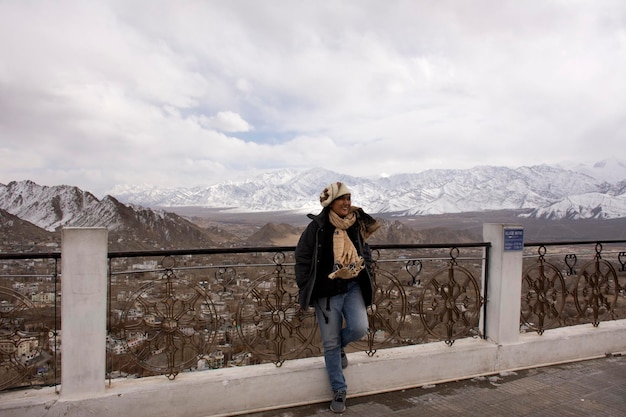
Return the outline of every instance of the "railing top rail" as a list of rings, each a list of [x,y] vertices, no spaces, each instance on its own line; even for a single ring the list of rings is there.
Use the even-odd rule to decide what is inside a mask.
[[[626,243],[626,240],[586,240],[584,241],[565,241],[543,242],[528,242],[524,243],[524,247],[549,246],[557,246],[574,245],[597,244],[599,243],[604,244],[617,244]]]
[[[181,249],[171,250],[137,251],[131,252],[127,251],[123,252],[109,252],[109,258],[132,257],[142,257],[174,255],[206,255],[236,253],[273,252],[293,252],[297,248],[294,246],[269,246],[265,247],[246,247],[224,248]],[[487,247],[491,245],[489,242],[478,242],[476,243],[454,243],[432,244],[382,244],[370,245],[372,249],[425,249],[459,247]]]
[[[176,255],[207,255],[237,253],[247,253],[264,252],[268,253],[277,252],[291,252],[295,251],[295,246],[264,246],[262,247],[240,247],[218,248],[178,249],[144,250],[146,251],[117,251],[108,253],[108,258],[142,257],[146,257]],[[370,245],[372,249],[436,249],[456,247],[458,248],[483,247],[492,247],[490,242],[468,242],[463,243],[443,243],[435,244],[431,243],[417,244],[374,244]],[[525,242],[523,247],[555,246],[597,244],[619,244],[626,243],[626,240],[576,240],[571,241],[531,242]],[[61,259],[61,252],[29,252],[27,253],[0,253],[0,260],[48,259]]]
[[[35,259],[61,259],[61,252],[36,253],[30,252],[24,253],[0,253],[0,260],[14,260]]]
[[[269,252],[287,252],[296,250],[294,246],[273,246],[269,247],[241,247],[219,248],[178,249],[173,249],[138,251],[129,251],[109,252],[108,254],[109,258],[136,257],[167,256],[165,255],[210,255],[219,254],[242,253]]]
[[[206,255],[236,253],[273,252],[291,252],[295,250],[295,246],[264,246],[262,247],[201,248],[197,249],[170,249],[138,251],[117,251],[108,253],[108,258],[141,257],[145,257],[175,255]],[[459,248],[466,247],[492,247],[490,242],[467,242],[465,243],[446,243],[434,244],[430,243],[420,244],[372,244],[371,249],[435,249],[455,247]],[[578,240],[573,241],[533,242],[525,242],[523,247],[554,246],[595,244],[599,243],[606,244],[619,244],[626,243],[626,240]],[[61,259],[61,252],[54,252],[40,253],[0,253],[0,260],[48,259]]]
[[[492,246],[490,242],[472,242],[468,243],[450,243],[432,244],[434,243],[426,244],[374,244],[370,245],[371,249],[431,249],[450,248],[454,247],[458,248],[463,247],[488,247]]]
[[[107,253],[109,258],[149,257],[175,255],[208,255],[238,253],[247,253],[264,252],[268,253],[277,252],[291,252],[295,251],[296,246],[266,246],[262,247],[240,247],[218,248],[176,249],[147,250],[143,251],[116,251]],[[372,249],[435,249],[457,247],[455,248],[470,247],[491,247],[491,242],[475,242],[471,243],[446,243],[434,244],[430,243],[420,244],[374,244],[370,245]],[[37,253],[0,253],[0,260],[47,259],[61,259],[61,252]]]

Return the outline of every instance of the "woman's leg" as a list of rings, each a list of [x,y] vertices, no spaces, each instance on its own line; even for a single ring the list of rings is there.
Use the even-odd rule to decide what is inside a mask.
[[[348,287],[348,292],[344,294],[343,311],[343,315],[345,319],[346,325],[341,331],[341,349],[350,343],[358,340],[367,334],[369,325],[367,313],[360,287],[357,282],[351,282]]]
[[[343,373],[341,363],[342,334],[343,316],[343,302],[345,294],[330,297],[330,299],[321,298],[316,301],[315,306],[315,311],[323,343],[325,363],[328,376],[331,388],[334,392],[347,390],[346,382]]]

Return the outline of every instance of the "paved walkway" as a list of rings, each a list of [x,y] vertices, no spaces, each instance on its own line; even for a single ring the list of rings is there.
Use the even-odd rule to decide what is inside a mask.
[[[507,373],[455,382],[357,398],[348,398],[348,408],[342,416],[390,417],[469,416],[491,417],[500,416],[526,416],[539,417],[562,416],[626,416],[626,356],[613,356],[604,358]],[[246,414],[250,417],[329,417],[336,415],[328,410],[329,402],[286,409]]]

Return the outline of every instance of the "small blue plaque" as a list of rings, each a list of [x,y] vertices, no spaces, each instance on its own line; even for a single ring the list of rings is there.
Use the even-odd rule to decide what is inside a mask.
[[[523,246],[524,230],[518,228],[514,229],[510,228],[511,229],[504,229],[504,251],[523,251]]]

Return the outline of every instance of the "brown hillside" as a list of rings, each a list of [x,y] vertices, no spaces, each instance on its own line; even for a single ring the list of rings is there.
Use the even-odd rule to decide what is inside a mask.
[[[263,246],[267,245],[274,246],[295,246],[302,232],[302,228],[297,228],[288,224],[283,224],[267,223],[257,231],[250,236],[246,241],[249,246]]]

